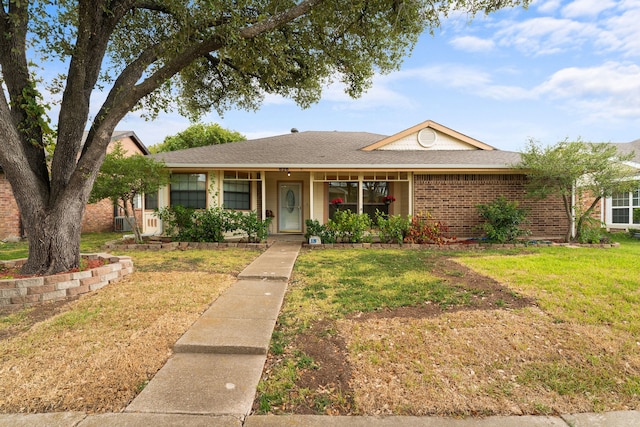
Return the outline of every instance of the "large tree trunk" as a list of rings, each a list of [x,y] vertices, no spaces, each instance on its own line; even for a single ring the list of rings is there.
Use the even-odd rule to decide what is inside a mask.
[[[52,274],[67,271],[79,266],[80,256],[80,239],[82,218],[86,206],[78,200],[71,203],[58,203],[50,211],[31,211],[22,217],[28,234],[29,248],[29,256],[22,270],[22,274]]]

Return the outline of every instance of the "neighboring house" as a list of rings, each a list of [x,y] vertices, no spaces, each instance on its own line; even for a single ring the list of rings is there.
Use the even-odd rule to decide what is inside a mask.
[[[24,236],[17,205],[10,184],[1,168],[0,169],[0,239]],[[95,232],[112,231],[125,222],[114,220],[122,215],[113,205],[110,200],[103,200],[94,204],[88,204],[82,223],[82,232]],[[114,131],[108,151],[117,143],[121,143],[126,153],[131,154],[149,154],[149,151],[133,131]]]
[[[218,205],[237,210],[256,210],[264,219],[269,211],[274,217],[272,233],[303,233],[305,219],[316,219],[323,223],[333,216],[336,207],[331,200],[342,199],[341,209],[350,209],[354,212],[372,214],[377,209],[390,214],[411,215],[428,212],[432,217],[449,225],[451,234],[460,238],[479,236],[483,233],[477,227],[482,223],[475,206],[491,202],[501,195],[529,209],[529,229],[536,238],[563,238],[568,224],[560,199],[532,200],[525,197],[526,176],[514,167],[520,160],[520,153],[502,151],[432,121],[427,121],[391,136],[361,132],[296,132],[285,135],[157,154],[156,158],[164,160],[172,173],[172,183],[160,191],[152,206],[182,205],[202,209]],[[148,227],[145,220],[144,233],[160,233],[161,223],[156,228]],[[386,195],[397,199],[388,206],[384,201]],[[145,216],[152,217],[152,210],[146,205]]]
[[[630,229],[628,228],[640,229],[640,187],[632,192],[617,194],[612,197],[604,199],[599,206],[600,210],[600,219],[605,225],[607,229]],[[625,154],[634,153],[634,157],[629,164],[639,171],[637,177],[640,181],[640,140],[636,140],[628,143],[618,143],[614,144],[621,154]]]

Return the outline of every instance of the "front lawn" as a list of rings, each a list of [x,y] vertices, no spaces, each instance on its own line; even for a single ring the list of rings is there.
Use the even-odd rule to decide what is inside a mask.
[[[314,250],[300,254],[273,340],[265,374],[253,409],[261,413],[381,414],[432,415],[549,414],[594,411],[640,409],[640,266],[640,242],[624,239],[618,249],[557,247],[469,253],[449,253],[407,250]]]
[[[194,250],[167,252],[118,252],[132,257],[136,271],[121,281],[85,295],[74,301],[50,303],[19,310],[0,309],[0,413],[77,411],[90,412],[119,412],[137,395],[167,360],[176,341],[224,290],[233,283],[238,272],[259,255],[259,251],[232,248],[217,251]],[[96,237],[87,250],[100,250],[96,245],[102,238]]]

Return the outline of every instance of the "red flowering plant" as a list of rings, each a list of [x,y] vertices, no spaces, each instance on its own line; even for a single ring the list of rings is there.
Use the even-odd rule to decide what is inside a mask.
[[[331,204],[336,205],[342,204],[344,202],[342,198],[335,198],[330,201]]]
[[[384,197],[383,200],[384,203],[389,204],[396,201],[396,198],[390,195],[388,195]]]

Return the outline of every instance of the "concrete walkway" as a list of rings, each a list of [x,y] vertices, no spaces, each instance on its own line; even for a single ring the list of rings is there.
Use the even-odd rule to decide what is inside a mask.
[[[460,427],[592,427],[640,427],[640,411],[614,412],[599,414],[577,414],[554,417],[515,416],[459,419],[438,417],[340,417],[318,416],[249,416],[259,380],[265,363],[271,337],[293,267],[301,246],[300,242],[277,241],[238,276],[237,282],[218,298],[211,306],[174,345],[174,354],[144,389],[123,412],[95,415],[73,412],[24,415],[20,414],[0,414],[0,427],[43,426],[60,427],[125,426],[176,426],[269,427],[273,426],[346,427],[389,427],[393,426]]]

